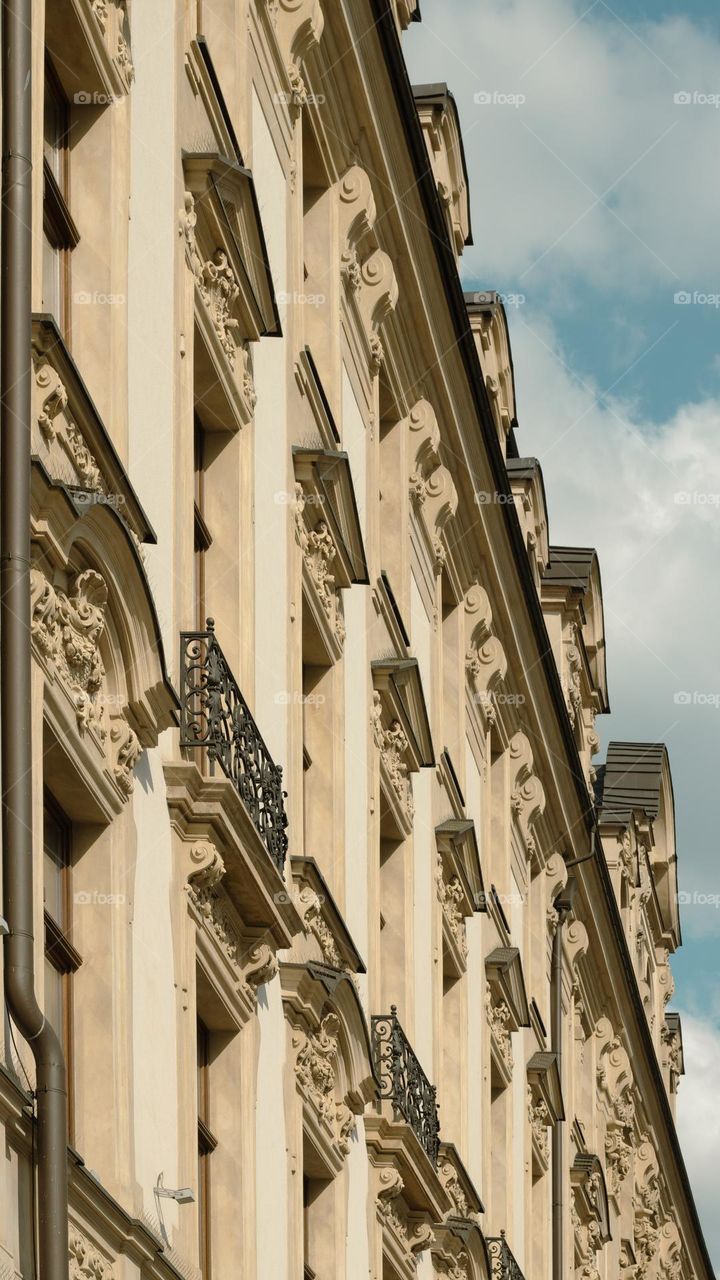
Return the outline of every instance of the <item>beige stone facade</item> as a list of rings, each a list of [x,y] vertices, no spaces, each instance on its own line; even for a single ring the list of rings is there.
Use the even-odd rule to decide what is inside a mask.
[[[411,0],[40,0],[34,6],[33,616],[36,947],[40,1001],[64,1039],[70,1077],[70,1273],[74,1280],[442,1280],[708,1280],[711,1274],[672,1121],[684,1058],[668,960],[680,942],[672,788],[667,754],[659,744],[613,743],[599,767],[596,717],[608,711],[600,570],[594,550],[552,546],[540,464],[520,454],[508,319],[496,293],[463,295],[457,264],[470,234],[468,186],[456,105],[444,85],[409,86],[402,34],[420,12]],[[6,1024],[0,1086],[0,1278],[33,1276],[32,1057]]]

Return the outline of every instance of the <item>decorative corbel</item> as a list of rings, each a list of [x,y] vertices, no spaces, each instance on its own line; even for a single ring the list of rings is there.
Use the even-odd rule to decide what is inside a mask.
[[[361,271],[358,253],[358,248],[365,236],[369,234],[375,222],[376,210],[370,179],[366,171],[358,165],[354,165],[338,180],[339,235],[341,246],[341,273],[353,291],[357,291],[361,284]]]
[[[398,287],[393,266],[388,254],[377,248],[360,267],[360,284],[357,295],[359,308],[371,354],[371,361],[374,373],[378,370],[384,359],[384,352],[378,332],[383,322],[394,309],[398,298]]]

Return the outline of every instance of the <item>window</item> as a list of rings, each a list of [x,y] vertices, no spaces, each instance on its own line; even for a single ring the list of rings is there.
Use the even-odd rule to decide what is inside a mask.
[[[44,86],[44,151],[43,168],[44,186],[43,209],[43,310],[53,315],[66,338],[69,326],[69,283],[70,251],[78,244],[79,236],[69,210],[69,107],[59,82],[50,63],[46,62]]]
[[[195,624],[198,630],[204,630],[206,623],[206,553],[213,542],[206,521],[205,435],[200,423],[196,418],[194,433],[194,594]]]
[[[210,1128],[210,1046],[211,1034],[200,1018],[197,1022],[197,1104],[198,1126],[198,1185],[197,1189],[198,1213],[199,1260],[203,1277],[207,1280],[210,1275],[211,1258],[210,1216],[211,1208],[211,1181],[210,1158],[217,1145],[217,1141]]]
[[[72,920],[71,872],[72,830],[70,822],[49,794],[45,800],[43,835],[44,867],[45,975],[44,1013],[61,1041],[66,1061],[68,1088],[68,1125],[71,1141],[73,1136],[73,1104],[72,1081],[73,1077],[72,1026],[72,977],[81,963],[81,958],[71,943]]]

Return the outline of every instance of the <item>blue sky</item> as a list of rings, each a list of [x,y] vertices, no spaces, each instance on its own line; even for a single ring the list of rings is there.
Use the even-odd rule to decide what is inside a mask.
[[[603,577],[611,714],[598,722],[604,747],[610,737],[668,742],[675,790],[684,945],[675,960],[675,1007],[683,1014],[687,1072],[679,1097],[679,1129],[711,1252],[720,1269],[720,1235],[715,1190],[720,1150],[716,1079],[720,1065],[720,854],[715,802],[720,766],[720,220],[720,6],[708,0],[422,0],[422,20],[403,37],[411,75],[416,82],[446,80],[458,103],[469,171],[474,242],[462,259],[463,284],[523,296],[509,311],[518,393],[519,447],[543,463],[552,542],[596,545]]]

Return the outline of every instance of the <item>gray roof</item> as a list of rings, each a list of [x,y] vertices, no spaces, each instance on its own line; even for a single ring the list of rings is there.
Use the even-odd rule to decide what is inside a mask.
[[[597,558],[596,551],[592,548],[561,547],[551,546],[549,550],[549,564],[544,576],[544,582],[552,582],[584,592],[588,589],[593,565]]]
[[[642,810],[653,820],[659,813],[663,766],[667,763],[667,749],[663,743],[611,742],[608,747],[606,761],[597,771],[596,796],[602,819],[606,821],[627,821],[634,810]]]

